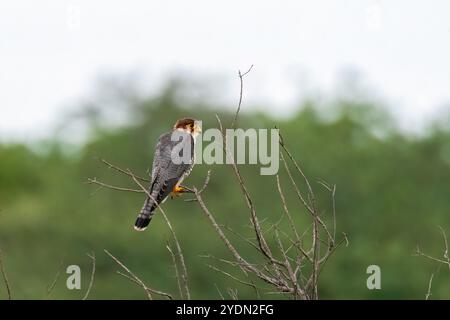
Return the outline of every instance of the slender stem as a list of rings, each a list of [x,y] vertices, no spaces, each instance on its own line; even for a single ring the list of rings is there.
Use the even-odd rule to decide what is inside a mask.
[[[84,297],[83,298],[82,300],[87,300],[93,285],[96,269],[96,259],[95,254],[93,251],[92,253],[87,255],[91,259],[92,263],[91,275],[89,285]]]
[[[127,267],[119,260],[108,251],[109,250],[104,249],[104,252],[113,260],[124,270],[125,270],[127,274],[124,274],[118,271],[118,275],[119,274],[125,277],[134,282],[143,288],[146,293],[149,300],[152,300],[152,293],[155,294],[167,297],[168,299],[172,300],[172,296],[169,294],[161,291],[155,290],[149,287]]]
[[[4,283],[6,288],[8,300],[12,300],[12,296],[9,282],[5,269],[3,262],[3,256],[1,248],[0,250],[0,271],[2,275]]]

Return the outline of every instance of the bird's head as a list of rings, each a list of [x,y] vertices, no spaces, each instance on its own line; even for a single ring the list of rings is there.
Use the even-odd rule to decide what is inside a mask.
[[[191,118],[185,118],[177,120],[174,126],[174,130],[181,130],[185,131],[194,136],[198,135],[202,130],[201,127],[201,122],[198,120]]]

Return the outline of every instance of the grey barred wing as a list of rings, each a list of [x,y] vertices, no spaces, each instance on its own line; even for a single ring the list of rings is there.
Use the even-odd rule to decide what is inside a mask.
[[[180,183],[190,172],[194,164],[194,139],[190,134],[183,132],[171,132],[162,135],[158,140],[154,156],[152,171],[152,181],[149,190],[150,197],[147,198],[136,221],[135,226],[135,230],[143,230],[148,226],[154,211],[160,203],[162,203],[172,191],[176,185]]]
[[[152,181],[158,176],[164,180],[181,178],[185,172],[189,170],[192,167],[194,158],[194,140],[190,134],[183,132],[178,132],[175,136],[172,132],[162,135],[159,139],[156,148],[154,158],[152,172]]]

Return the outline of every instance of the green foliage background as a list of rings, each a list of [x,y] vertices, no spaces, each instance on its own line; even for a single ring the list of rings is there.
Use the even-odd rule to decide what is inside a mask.
[[[143,194],[122,193],[86,184],[86,179],[91,176],[112,184],[133,187],[132,182],[108,169],[97,160],[103,158],[144,175],[151,165],[154,143],[160,134],[169,130],[176,118],[192,116],[203,120],[204,129],[217,126],[214,114],[219,113],[225,123],[230,123],[233,109],[210,106],[205,101],[184,99],[176,85],[171,85],[156,97],[121,96],[123,105],[113,107],[100,100],[77,106],[77,114],[71,114],[62,119],[62,126],[53,139],[33,144],[7,143],[0,145],[0,246],[14,299],[80,299],[89,282],[90,260],[85,253],[96,252],[97,270],[90,299],[144,299],[145,295],[140,288],[116,274],[117,266],[104,254],[103,249],[107,249],[152,287],[177,294],[177,287],[172,262],[166,247],[170,234],[161,216],[157,215],[145,233],[134,232],[132,226],[144,199]],[[363,99],[336,99],[325,107],[313,99],[300,106],[295,114],[287,119],[277,119],[257,111],[243,111],[238,124],[243,128],[280,128],[290,149],[314,184],[325,217],[330,217],[330,197],[316,181],[322,179],[337,186],[337,200],[338,232],[346,231],[350,242],[348,247],[342,247],[332,258],[322,274],[319,296],[328,299],[424,299],[430,275],[435,272],[431,298],[450,298],[450,271],[445,267],[413,255],[418,244],[428,253],[441,257],[444,248],[438,225],[450,234],[450,134],[445,125],[430,125],[428,131],[420,136],[408,136],[399,131],[384,109]],[[177,233],[185,255],[193,298],[219,299],[218,288],[225,296],[228,288],[236,288],[240,298],[254,298],[253,291],[210,269],[207,264],[219,265],[227,270],[233,271],[215,260],[201,255],[230,258],[229,254],[196,203],[176,199],[168,201],[163,205]],[[203,197],[219,221],[251,236],[245,203],[229,167],[213,164],[211,181]],[[259,176],[259,167],[242,165],[241,169],[260,216],[267,224],[276,222],[282,214],[281,203],[276,190],[275,176]],[[300,228],[308,228],[309,220],[293,191],[280,164],[280,177],[290,207]],[[65,268],[73,263],[82,268],[82,290],[67,290]],[[370,291],[366,287],[366,267],[372,264],[380,265],[382,273],[382,289]],[[200,186],[210,166],[197,165],[185,184]],[[87,137],[83,145],[75,145],[64,138],[64,134],[74,137],[87,132]],[[48,296],[46,291],[62,263],[63,268],[54,290]],[[252,248],[238,245],[248,257],[256,257]],[[0,296],[5,297],[4,284],[0,283]],[[111,94],[106,97],[113,101],[116,97]],[[231,240],[240,241],[230,233]]]

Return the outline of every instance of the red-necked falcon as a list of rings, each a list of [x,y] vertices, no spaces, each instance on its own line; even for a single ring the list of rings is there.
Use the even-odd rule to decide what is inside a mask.
[[[164,134],[159,137],[154,155],[150,186],[148,192],[151,197],[147,197],[134,225],[134,229],[138,231],[142,231],[146,229],[150,222],[156,208],[172,193],[176,195],[186,191],[180,184],[190,173],[195,163],[194,154],[194,149],[196,137],[201,131],[200,121],[190,118],[185,118],[177,121],[174,126],[172,131]]]

